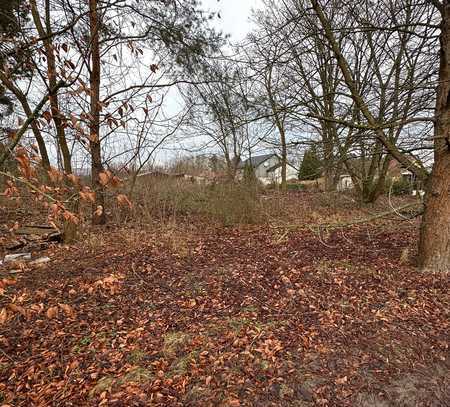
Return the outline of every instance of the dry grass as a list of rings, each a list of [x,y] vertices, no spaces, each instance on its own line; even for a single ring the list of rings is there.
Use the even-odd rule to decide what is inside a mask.
[[[203,217],[226,226],[238,224],[253,224],[263,222],[266,218],[261,204],[258,187],[254,185],[228,183],[212,185],[202,185],[183,179],[164,179],[147,179],[139,180],[131,197],[134,204],[131,211],[124,210],[116,207],[111,211],[117,222],[130,221],[136,222],[142,225],[148,225],[156,222],[175,223],[188,217]]]

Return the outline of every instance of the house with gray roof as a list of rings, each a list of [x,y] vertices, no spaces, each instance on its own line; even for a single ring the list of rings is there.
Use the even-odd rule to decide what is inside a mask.
[[[273,183],[277,184],[281,183],[281,157],[274,153],[270,154],[253,156],[245,161],[241,161],[238,166],[238,174],[241,179],[246,168],[252,168],[257,179],[262,183],[266,185]],[[298,179],[298,170],[290,164],[288,162],[286,170],[286,179]]]

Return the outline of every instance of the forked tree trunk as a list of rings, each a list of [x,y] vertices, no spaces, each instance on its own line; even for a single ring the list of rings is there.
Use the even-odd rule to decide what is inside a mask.
[[[436,104],[435,140],[434,145],[434,164],[432,173],[427,183],[427,192],[425,200],[425,211],[422,221],[419,248],[419,262],[422,269],[438,271],[450,271],[450,2],[446,0],[441,9],[442,18],[440,40],[440,58],[439,81]]]
[[[46,173],[50,168],[50,162],[48,153],[45,142],[40,130],[34,117],[34,114],[29,104],[26,96],[19,87],[15,86],[13,82],[4,74],[0,72],[0,81],[8,90],[12,92],[17,99],[21,104],[25,114],[28,118],[32,118],[34,119],[30,122],[30,126],[37,142],[39,150],[41,157],[41,165],[45,172]]]
[[[105,194],[104,187],[100,181],[100,174],[103,170],[101,155],[100,130],[100,59],[99,34],[99,18],[97,8],[97,0],[89,0],[90,33],[91,37],[90,46],[91,46],[90,87],[91,91],[90,110],[90,142],[91,164],[91,175],[93,188],[96,194],[96,203],[94,204],[92,222],[94,224],[102,224],[106,223],[105,205]]]

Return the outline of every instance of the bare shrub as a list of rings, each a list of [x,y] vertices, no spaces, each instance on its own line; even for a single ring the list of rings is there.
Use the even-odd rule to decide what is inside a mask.
[[[175,178],[159,177],[139,180],[132,198],[133,206],[131,210],[124,208],[115,210],[118,223],[129,220],[144,224],[149,224],[155,221],[161,222],[174,221],[183,218],[196,216],[205,217],[225,225],[263,223],[265,217],[260,198],[260,191],[257,185],[245,183],[201,184],[182,178]]]

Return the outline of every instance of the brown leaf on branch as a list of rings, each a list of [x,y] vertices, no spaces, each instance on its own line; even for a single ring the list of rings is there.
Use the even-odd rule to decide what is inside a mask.
[[[60,206],[55,203],[54,203],[50,205],[50,210],[51,212],[50,216],[54,218],[56,218],[60,212]]]
[[[103,207],[100,205],[99,205],[94,213],[94,215],[98,217],[102,216],[103,212]]]
[[[76,186],[80,186],[80,178],[73,174],[68,174],[67,177],[72,184]]]
[[[117,200],[119,204],[123,206],[127,206],[130,208],[132,207],[132,203],[131,202],[127,196],[123,194],[118,194],[117,196]]]
[[[83,190],[79,192],[79,194],[82,200],[85,200],[83,201],[94,203],[96,198],[95,192],[89,189],[91,188],[88,187],[83,187]]]
[[[120,186],[121,182],[122,182],[120,178],[116,176],[112,176],[109,184],[112,188],[116,188]]]
[[[88,135],[88,139],[93,143],[98,143],[99,139],[98,134],[94,133]]]
[[[107,171],[103,172],[102,171],[99,175],[99,182],[104,186],[105,186],[109,183],[112,176],[111,172]]]
[[[50,179],[53,183],[59,183],[63,181],[64,177],[64,176],[60,171],[53,167],[52,167],[48,170],[48,174]]]
[[[71,122],[74,128],[77,128],[78,124],[79,126],[77,118],[72,114],[70,116]]]
[[[79,220],[77,216],[71,212],[69,211],[64,211],[62,215],[64,219],[68,222],[72,223],[73,224],[78,224],[79,222]]]
[[[28,155],[24,154],[22,155],[18,155],[16,158],[19,164],[19,168],[23,176],[28,179],[32,178],[35,174],[35,172],[34,168],[32,168]]]

